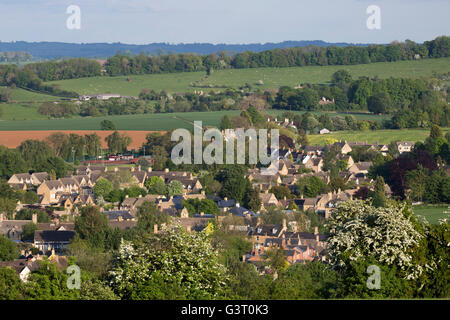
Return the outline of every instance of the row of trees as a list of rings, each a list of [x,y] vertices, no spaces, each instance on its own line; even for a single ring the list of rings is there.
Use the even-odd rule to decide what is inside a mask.
[[[82,58],[77,58],[73,59],[56,61],[50,61],[28,64],[22,69],[25,71],[29,70],[37,75],[42,81],[49,81],[69,79],[88,77],[100,76],[102,67],[98,61]]]
[[[73,133],[67,134],[60,132],[52,134],[45,139],[46,144],[51,148],[55,155],[67,160],[85,159],[85,157],[94,158],[102,155],[103,151],[101,137],[95,133],[83,135],[84,136]],[[128,147],[133,140],[125,134],[122,134],[117,131],[115,131],[105,138],[108,148],[109,153],[114,154],[126,152]]]
[[[364,64],[374,62],[389,62],[403,60],[411,60],[421,58],[427,58],[448,57],[450,38],[443,36],[431,41],[420,44],[408,40],[403,43],[395,42],[388,45],[353,46],[341,47],[332,46],[326,47],[318,47],[312,46],[270,50],[257,53],[249,51],[237,54],[231,57],[223,53],[201,56],[194,54],[185,54],[154,56],[137,55],[133,57],[124,55],[117,55],[109,58],[106,65],[107,74],[114,76],[119,75],[182,72],[187,72],[205,70],[209,71],[213,69],[236,68],[277,67],[285,67],[319,65],[341,65]]]
[[[17,87],[40,92],[51,95],[74,98],[79,96],[76,92],[61,89],[58,85],[51,85],[45,84],[41,78],[32,70],[28,69],[22,69],[15,65],[8,64],[6,65],[0,65],[0,86],[8,86],[12,88]]]

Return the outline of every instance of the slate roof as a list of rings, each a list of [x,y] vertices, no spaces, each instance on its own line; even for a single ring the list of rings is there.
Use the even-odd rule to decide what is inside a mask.
[[[35,231],[34,240],[36,242],[68,242],[75,236],[75,232],[73,231],[59,231],[41,230],[37,230]]]
[[[120,216],[124,220],[130,220],[134,218],[128,211],[124,210],[121,210],[117,211],[108,211],[104,212],[108,217],[109,220],[118,220]]]

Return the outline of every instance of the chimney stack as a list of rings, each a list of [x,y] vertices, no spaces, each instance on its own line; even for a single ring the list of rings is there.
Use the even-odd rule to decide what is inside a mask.
[[[314,234],[317,235],[319,234],[317,225],[314,229]]]
[[[4,213],[0,213],[0,222],[4,221],[5,219]]]
[[[38,214],[34,213],[32,215],[32,221],[35,225],[36,224],[38,223],[37,219],[37,215]]]
[[[283,229],[286,229],[287,227],[287,223],[286,219],[283,219],[282,222]]]
[[[169,172],[169,169],[167,168],[165,168],[164,172],[167,173]]]
[[[191,226],[189,224],[186,228],[187,232],[189,232],[190,234],[191,230]]]
[[[152,172],[152,167],[149,167],[148,170],[148,172]]]
[[[157,234],[158,232],[158,224],[154,224],[154,229],[153,227],[154,231],[153,229],[154,234]]]

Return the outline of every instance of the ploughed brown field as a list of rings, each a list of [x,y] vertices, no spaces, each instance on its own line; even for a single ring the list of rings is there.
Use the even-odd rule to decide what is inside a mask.
[[[75,133],[73,134],[83,135],[96,133],[101,139],[103,148],[107,148],[107,145],[104,139],[114,131],[90,130],[80,130],[76,131],[72,130],[63,131],[59,130],[47,130],[45,131],[0,131],[0,145],[3,145],[9,148],[15,148],[19,146],[22,142],[29,139],[38,140],[42,141],[49,136],[54,133],[61,132],[66,134]],[[132,138],[132,142],[128,149],[139,149],[146,140],[147,134],[155,132],[164,133],[166,131],[124,131],[118,130],[120,134],[125,134]]]

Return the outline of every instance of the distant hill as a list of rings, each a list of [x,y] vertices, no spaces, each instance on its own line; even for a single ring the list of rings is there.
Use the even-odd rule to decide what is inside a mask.
[[[279,48],[302,47],[310,45],[317,46],[330,46],[332,45],[342,47],[351,45],[356,46],[366,46],[369,44],[333,43],[329,43],[319,40],[311,41],[286,41],[278,43],[274,43],[236,44],[223,44],[197,43],[185,44],[153,43],[142,45],[115,43],[89,43],[83,44],[56,42],[27,42],[23,41],[11,42],[0,42],[0,52],[28,52],[36,59],[42,60],[51,59],[80,57],[91,58],[104,58],[112,56],[120,52],[124,53],[128,51],[134,54],[146,53],[150,54],[187,53],[207,54],[214,53],[221,51],[226,51],[232,53],[238,53],[248,51],[259,52]]]

